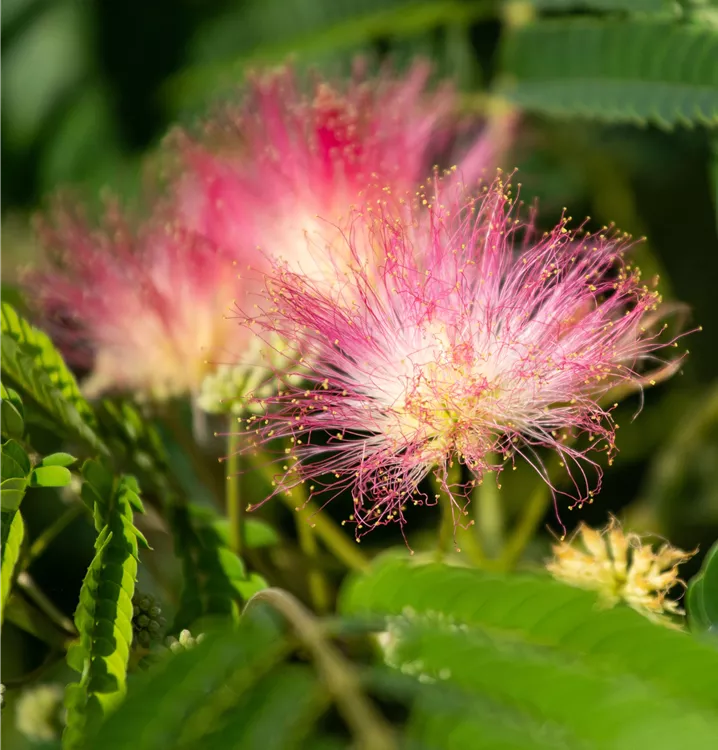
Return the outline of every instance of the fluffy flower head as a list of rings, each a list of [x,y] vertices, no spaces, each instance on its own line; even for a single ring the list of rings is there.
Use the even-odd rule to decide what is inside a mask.
[[[677,627],[671,616],[684,614],[677,601],[668,596],[677,585],[684,585],[678,575],[678,566],[693,557],[696,552],[685,552],[666,543],[656,551],[635,533],[624,533],[617,521],[613,519],[601,532],[580,523],[573,539],[553,545],[554,558],[546,567],[556,578],[573,586],[598,591],[605,606],[613,606],[621,601],[652,620],[671,627]]]
[[[59,209],[41,225],[40,233],[54,260],[53,268],[34,274],[28,288],[37,294],[54,336],[74,365],[93,369],[85,389],[90,396],[109,390],[131,391],[144,398],[162,399],[197,392],[210,363],[241,360],[244,342],[251,334],[227,318],[233,300],[243,291],[242,268],[228,251],[223,251],[160,212],[139,226],[132,226],[113,205],[99,228],[92,227],[76,210]]]
[[[618,383],[639,384],[638,367],[661,346],[655,324],[659,295],[640,282],[640,272],[623,258],[627,241],[606,231],[596,235],[567,229],[568,218],[540,238],[518,219],[509,186],[499,180],[474,200],[436,183],[436,193],[420,193],[412,222],[375,211],[357,213],[345,238],[351,250],[368,242],[382,248],[385,260],[377,273],[356,252],[352,274],[337,276],[332,294],[287,268],[278,270],[267,291],[273,307],[262,325],[289,340],[300,341],[315,386],[303,391],[290,388],[272,400],[266,417],[248,420],[266,437],[289,435],[293,446],[281,488],[306,479],[317,480],[329,474],[333,490],[350,489],[359,530],[404,517],[405,504],[427,501],[417,485],[435,465],[446,490],[447,468],[457,459],[479,478],[491,468],[489,455],[522,456],[544,474],[536,449],[545,446],[557,450],[573,479],[572,499],[579,502],[591,497],[600,483],[601,469],[588,450],[613,451],[615,426],[610,413],[597,400]],[[566,438],[575,433],[588,433],[588,449],[572,448]]]
[[[336,86],[316,76],[305,86],[290,68],[250,77],[242,104],[227,107],[205,125],[202,135],[194,138],[179,132],[173,139],[180,155],[181,177],[176,192],[186,224],[221,247],[261,246],[269,254],[288,260],[296,270],[317,279],[333,272],[334,266],[347,259],[339,234],[330,229],[348,215],[351,204],[368,203],[390,195],[400,197],[415,189],[442,148],[457,134],[450,121],[455,96],[447,83],[432,92],[428,90],[429,65],[415,64],[404,77],[393,77],[386,72],[372,79],[358,63],[353,78],[346,84]],[[467,151],[461,163],[461,172],[467,183],[494,162],[512,135],[513,116],[500,117]]]

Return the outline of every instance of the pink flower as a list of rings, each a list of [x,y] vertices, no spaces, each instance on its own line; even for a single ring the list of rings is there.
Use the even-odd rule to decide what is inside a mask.
[[[430,66],[416,63],[404,78],[391,78],[387,72],[374,79],[367,78],[361,65],[357,64],[353,79],[341,89],[315,77],[304,94],[294,72],[289,68],[250,78],[242,105],[226,107],[217,118],[208,122],[199,141],[182,132],[175,135],[173,143],[180,156],[180,178],[176,189],[181,215],[189,227],[222,248],[258,247],[293,264],[294,269],[319,281],[344,261],[340,254],[344,246],[334,227],[348,217],[352,204],[374,203],[379,198],[412,196],[419,183],[429,174],[434,158],[456,137],[456,127],[450,122],[455,96],[446,82],[433,92],[426,91]],[[514,116],[509,114],[496,120],[470,148],[461,162],[459,172],[466,182],[473,182],[485,168],[492,167],[513,134]]]
[[[267,414],[247,420],[258,442],[286,436],[292,445],[277,492],[307,480],[314,495],[331,486],[332,498],[347,488],[353,498],[357,535],[391,520],[403,523],[406,504],[435,501],[420,493],[419,483],[433,468],[447,492],[447,468],[458,459],[475,477],[459,489],[465,493],[488,470],[500,469],[489,456],[522,457],[546,477],[537,449],[545,446],[557,452],[573,479],[572,500],[580,503],[600,489],[601,469],[590,451],[613,452],[616,426],[610,411],[598,401],[617,384],[640,386],[658,375],[639,374],[665,343],[659,340],[659,295],[641,283],[639,270],[624,258],[628,238],[607,230],[595,235],[567,228],[568,218],[542,237],[519,218],[509,185],[499,180],[474,200],[437,182],[434,191],[419,195],[411,218],[404,221],[377,211],[357,211],[345,236],[348,252],[358,260],[350,273],[337,276],[331,293],[286,266],[279,266],[267,287],[269,311],[259,322],[268,331],[302,343],[302,352],[312,385],[304,390],[289,387],[284,393],[266,400]],[[357,249],[368,243],[380,247],[386,260],[379,269],[364,270]],[[588,436],[585,449],[573,446],[568,438],[582,433]],[[662,375],[675,371],[675,360],[658,368]]]
[[[76,209],[58,208],[39,224],[41,237],[54,259],[53,267],[31,275],[27,288],[46,315],[51,332],[72,364],[93,370],[84,387],[90,397],[109,390],[130,391],[143,398],[161,399],[195,393],[211,363],[240,360],[251,334],[228,318],[233,300],[247,288],[238,277],[242,267],[233,265],[233,255],[181,226],[158,205],[154,216],[137,226],[130,225],[115,205],[110,205],[102,225],[92,228]],[[245,266],[248,258],[239,258]]]

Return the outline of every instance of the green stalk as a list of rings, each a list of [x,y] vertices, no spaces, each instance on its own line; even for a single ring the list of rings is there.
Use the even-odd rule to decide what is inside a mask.
[[[330,593],[328,583],[321,568],[319,560],[319,549],[316,536],[310,522],[305,513],[297,513],[296,524],[300,547],[306,558],[309,568],[308,575],[309,591],[313,607],[317,613],[322,614],[330,612]]]
[[[239,471],[240,471],[239,436],[236,430],[235,417],[229,416],[229,431],[227,435],[227,450],[226,467],[227,471],[226,498],[226,510],[229,526],[229,547],[237,556],[241,556],[245,547],[244,510],[241,500]]]
[[[250,599],[243,612],[244,618],[258,603],[264,603],[283,616],[291,626],[299,640],[311,654],[326,687],[336,703],[338,711],[351,731],[356,741],[355,747],[359,750],[396,750],[397,744],[392,728],[363,691],[361,677],[357,669],[326,636],[321,622],[309,612],[289,593],[280,589],[270,588],[259,592]]]
[[[523,552],[535,533],[541,520],[544,516],[551,500],[551,494],[549,486],[542,480],[536,487],[525,505],[521,516],[505,545],[498,561],[499,567],[503,570],[510,570],[514,568],[520,559]]]
[[[505,522],[502,503],[496,479],[496,475],[492,472],[487,472],[481,483],[476,485],[473,495],[473,502],[479,534],[484,548],[488,557],[493,558],[499,555],[503,547],[504,540]],[[497,457],[490,455],[487,459],[487,463],[492,464],[496,463]]]
[[[86,506],[78,501],[61,515],[40,534],[32,544],[26,554],[22,562],[22,570],[29,568],[36,559],[40,557],[58,536],[77,518],[87,512]]]
[[[314,533],[319,537],[327,549],[340,561],[350,569],[359,572],[366,572],[370,566],[369,560],[359,550],[356,542],[351,541],[338,525],[327,515],[311,501],[303,500],[299,504],[286,492],[280,492],[276,495],[286,507],[295,512],[300,509],[305,511],[307,517],[311,517],[311,521]],[[275,476],[269,463],[260,459],[258,467],[272,487],[276,486]]]

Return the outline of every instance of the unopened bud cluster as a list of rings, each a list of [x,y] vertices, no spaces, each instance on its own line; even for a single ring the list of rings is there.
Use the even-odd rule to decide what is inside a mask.
[[[194,637],[188,629],[182,630],[177,638],[170,636],[165,639],[165,645],[174,653],[178,653],[193,648],[204,640],[206,634],[202,633]]]
[[[149,647],[153,641],[159,641],[166,626],[166,620],[162,615],[162,611],[153,596],[146,594],[136,594],[133,598],[133,614],[132,625],[135,644],[145,648]]]

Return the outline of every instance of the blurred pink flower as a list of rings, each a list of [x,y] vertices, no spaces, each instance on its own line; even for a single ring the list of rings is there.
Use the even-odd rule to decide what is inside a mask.
[[[458,127],[453,116],[456,96],[448,82],[429,92],[430,65],[417,62],[404,77],[392,77],[386,72],[373,79],[368,77],[358,62],[352,80],[339,88],[317,77],[308,82],[306,95],[296,74],[289,68],[249,78],[243,103],[225,107],[216,118],[209,121],[198,139],[180,131],[170,140],[180,157],[177,197],[181,215],[189,227],[222,248],[260,247],[269,254],[292,263],[294,269],[318,281],[346,261],[339,230],[354,205],[405,200],[429,174],[434,159],[457,139]],[[513,136],[514,116],[509,114],[494,119],[471,144],[460,161],[459,176],[470,184],[487,168],[492,168]]]
[[[346,488],[352,493],[357,534],[393,520],[403,524],[406,504],[436,501],[421,494],[417,485],[433,468],[444,489],[466,493],[487,469],[498,470],[496,454],[509,461],[520,455],[546,479],[537,448],[555,449],[573,479],[572,499],[580,504],[600,488],[601,469],[589,451],[613,452],[615,428],[611,410],[600,405],[598,400],[619,383],[637,386],[674,371],[678,362],[663,363],[652,376],[638,373],[666,343],[659,340],[659,295],[641,283],[639,270],[623,258],[628,239],[608,230],[595,235],[567,228],[568,218],[542,237],[519,218],[509,184],[498,180],[476,199],[467,198],[457,186],[445,188],[439,182],[416,199],[412,217],[404,221],[377,211],[356,211],[346,238],[350,255],[366,242],[381,248],[385,261],[378,271],[367,272],[358,260],[350,273],[337,276],[331,292],[280,264],[267,286],[268,314],[257,320],[267,331],[300,343],[311,383],[308,389],[293,388],[265,401],[266,414],[247,419],[247,430],[256,430],[256,442],[287,436],[291,443],[277,491],[290,490],[297,482],[308,481],[313,495],[326,489],[321,477],[329,477],[333,497]],[[475,479],[460,487],[447,487],[448,467],[456,460],[470,468]],[[586,448],[574,447],[567,438],[581,432],[589,435]]]
[[[108,207],[102,226],[92,227],[76,209],[59,206],[39,223],[39,233],[54,264],[30,275],[26,288],[43,311],[51,333],[73,365],[92,370],[83,387],[90,397],[111,390],[131,391],[141,398],[161,399],[195,393],[211,363],[237,360],[252,334],[227,318],[233,300],[248,287],[238,277],[240,270],[231,254],[188,230],[157,206],[155,215],[137,226],[132,225],[114,204]]]

